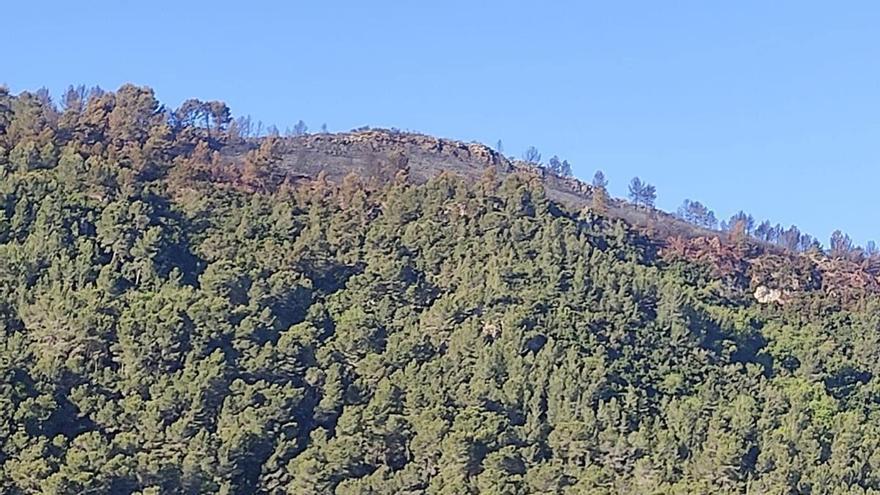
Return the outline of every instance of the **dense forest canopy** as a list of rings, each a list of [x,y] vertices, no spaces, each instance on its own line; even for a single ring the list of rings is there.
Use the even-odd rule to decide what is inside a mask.
[[[445,174],[416,186],[400,168],[379,184],[350,176],[340,183],[292,178],[277,166],[278,138],[254,139],[243,163],[225,161],[220,151],[242,136],[224,103],[190,100],[173,112],[162,107],[150,89],[127,85],[114,92],[71,88],[58,109],[45,92],[0,95],[0,476],[2,493],[548,494],[678,493],[859,494],[880,492],[880,302],[873,286],[830,282],[837,271],[815,268],[846,261],[774,254],[751,259],[755,247],[745,241],[677,240],[665,246],[603,213],[602,204],[576,211],[547,199],[540,181],[527,173],[498,178],[490,168],[478,183]],[[701,204],[687,204],[686,214],[707,217]],[[755,288],[781,295],[755,300]]]

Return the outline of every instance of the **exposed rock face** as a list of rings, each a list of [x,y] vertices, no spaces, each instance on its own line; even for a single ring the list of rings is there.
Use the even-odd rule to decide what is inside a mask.
[[[754,294],[755,299],[760,303],[763,304],[775,303],[782,304],[783,293],[777,289],[772,289],[762,285],[757,288]]]
[[[374,153],[386,153],[399,152],[417,155],[429,155],[433,158],[464,162],[481,167],[496,166],[505,169],[511,168],[511,162],[501,154],[482,144],[476,143],[466,143],[419,134],[382,130],[368,130],[359,132],[336,134],[315,134],[296,137],[288,140],[288,149],[292,152],[312,151],[333,156],[350,156],[353,152]]]

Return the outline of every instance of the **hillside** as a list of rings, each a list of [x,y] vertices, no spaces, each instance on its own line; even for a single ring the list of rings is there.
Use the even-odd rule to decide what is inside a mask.
[[[41,93],[0,94],[0,441],[0,493],[591,494],[770,494],[879,493],[880,484],[880,298],[871,260],[773,250],[742,237],[710,237],[658,213],[644,211],[654,224],[628,221],[637,208],[613,201],[605,214],[588,208],[590,188],[511,162],[478,145],[383,132],[246,140],[232,132],[230,111],[220,102],[189,101],[174,112],[165,111],[149,89],[127,85],[114,92],[72,92],[58,109]],[[683,225],[680,236],[667,237],[664,225]]]
[[[542,183],[549,199],[576,208],[583,208],[591,204],[592,194],[590,185],[572,177],[562,177],[527,162],[511,159],[482,144],[468,143],[419,134],[380,129],[371,129],[338,134],[323,133],[283,138],[279,151],[279,167],[296,177],[316,178],[321,172],[330,180],[339,182],[347,175],[353,173],[367,180],[386,181],[398,170],[406,169],[411,181],[421,184],[443,172],[451,173],[476,183],[491,167],[499,177],[516,173],[536,176]],[[655,237],[662,239],[672,235],[691,237],[713,234],[659,210],[648,211],[621,200],[611,198],[608,202],[608,212],[612,217],[624,219],[630,224],[643,227],[653,226]],[[259,145],[253,142],[249,145],[228,147],[224,152],[231,160],[241,163],[246,151]]]
[[[488,178],[502,180],[511,174],[539,182],[547,198],[573,211],[588,211],[592,209],[593,186],[575,178],[559,176],[533,164],[509,158],[480,143],[466,143],[419,134],[388,130],[374,129],[338,134],[327,133],[279,138],[273,147],[272,166],[282,176],[293,182],[320,179],[341,185],[348,176],[355,176],[366,184],[380,185],[394,179],[397,173],[404,172],[406,182],[421,185],[443,174],[451,174],[474,185]],[[609,219],[619,219],[642,234],[645,242],[662,251],[667,258],[681,258],[709,267],[714,275],[725,279],[729,289],[739,292],[764,293],[760,300],[779,302],[818,293],[843,301],[858,299],[866,293],[880,293],[880,259],[858,255],[834,259],[819,251],[801,253],[779,247],[742,234],[740,240],[732,239],[731,233],[708,229],[685,221],[672,214],[657,209],[638,206],[622,199],[608,198],[603,216]],[[260,140],[225,147],[221,150],[230,167],[242,169],[248,153],[260,148]]]

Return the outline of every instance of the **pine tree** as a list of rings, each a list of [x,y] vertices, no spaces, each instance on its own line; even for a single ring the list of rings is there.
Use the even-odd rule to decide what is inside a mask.
[[[592,210],[601,215],[606,215],[608,211],[608,199],[607,186],[608,182],[601,170],[595,173],[592,182],[592,195],[591,200]]]

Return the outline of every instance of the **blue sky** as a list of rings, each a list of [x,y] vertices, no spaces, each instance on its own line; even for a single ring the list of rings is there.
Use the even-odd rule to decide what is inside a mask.
[[[150,1],[36,2],[13,0],[4,4],[4,60],[0,69],[0,82],[17,91],[45,86],[57,94],[73,82],[115,88],[126,81],[152,86],[165,104],[175,106],[188,97],[225,100],[235,112],[286,128],[302,118],[315,130],[324,122],[332,130],[346,130],[363,125],[395,127],[490,144],[502,139],[506,153],[519,155],[532,144],[547,158],[555,153],[571,162],[577,177],[588,178],[599,168],[609,177],[611,193],[624,196],[628,180],[637,175],[657,186],[659,207],[672,211],[686,198],[702,201],[724,218],[740,209],[812,233],[825,243],[835,227],[850,233],[857,243],[880,238],[876,193],[880,167],[880,2],[745,1],[493,2],[440,2]]]

